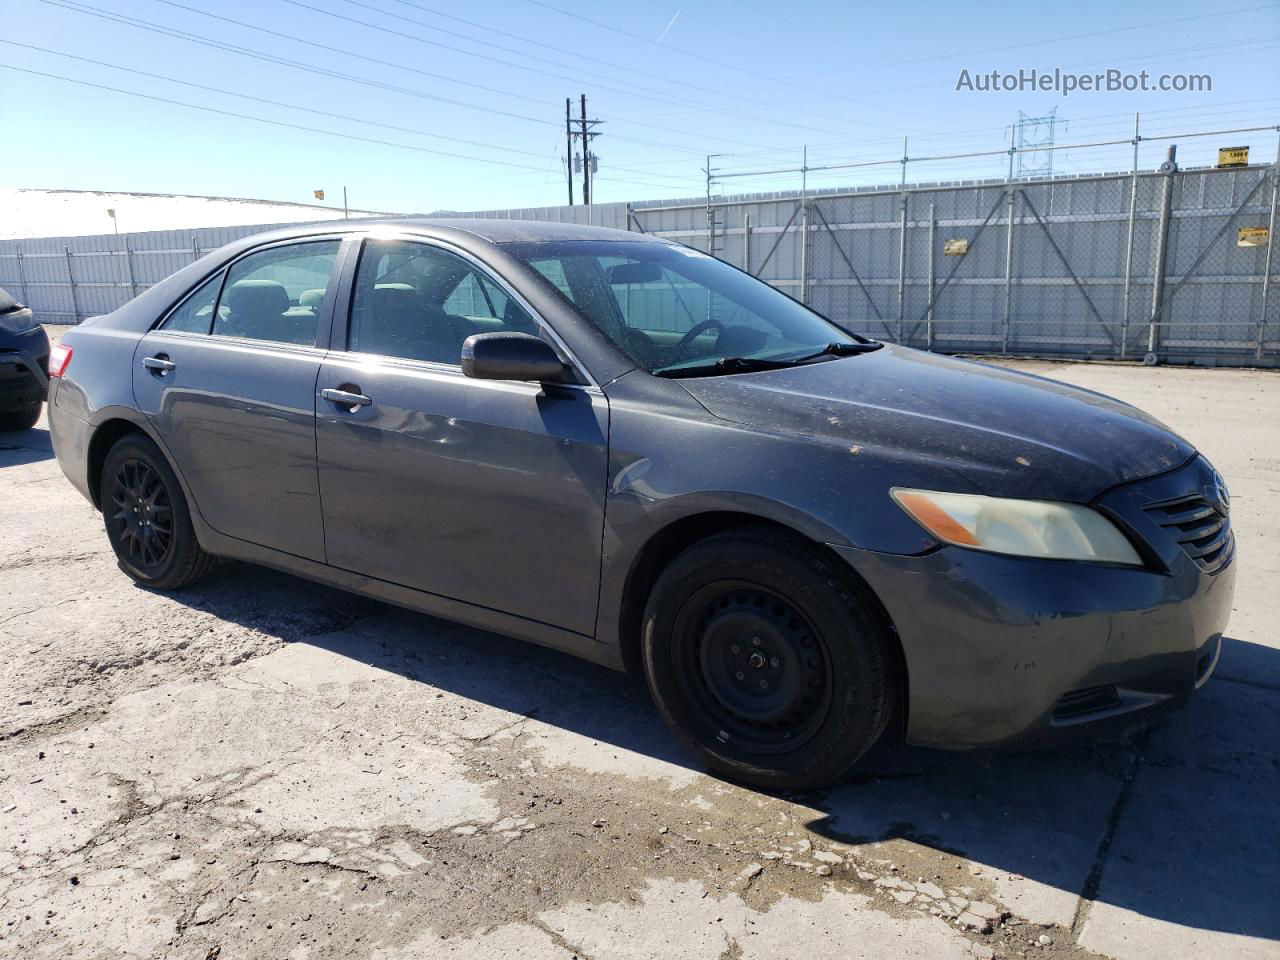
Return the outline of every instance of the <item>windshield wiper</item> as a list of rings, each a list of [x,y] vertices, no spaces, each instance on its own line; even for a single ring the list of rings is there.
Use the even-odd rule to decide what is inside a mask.
[[[832,356],[841,357],[872,352],[883,347],[882,343],[874,341],[861,341],[859,342],[837,342],[829,343],[817,352],[788,360],[788,364],[800,364],[817,360],[826,356]]]
[[[878,342],[840,342],[830,343],[817,352],[795,358],[777,359],[734,356],[722,358],[711,363],[692,366],[657,370],[655,375],[667,378],[698,377],[781,369],[818,361],[827,357],[838,357],[866,353],[879,349],[884,345]]]
[[[712,363],[692,366],[657,370],[654,375],[669,378],[696,377],[779,369],[793,366],[793,360],[771,360],[759,358],[732,356],[719,359]]]

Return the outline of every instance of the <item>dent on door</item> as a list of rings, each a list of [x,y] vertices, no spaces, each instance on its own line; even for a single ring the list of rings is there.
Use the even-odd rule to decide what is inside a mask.
[[[590,635],[594,629],[607,466],[607,402],[601,394],[579,388],[465,378],[459,371],[411,363],[328,361],[322,366],[319,387],[367,396],[369,403],[348,405],[346,397],[318,401],[317,449],[328,563],[364,574]]]
[[[213,337],[194,337],[157,331],[144,336],[135,355],[134,397],[174,457],[206,523],[225,535],[318,561],[324,558],[322,522],[315,466],[315,380],[320,364],[318,351],[266,343],[252,344]]]

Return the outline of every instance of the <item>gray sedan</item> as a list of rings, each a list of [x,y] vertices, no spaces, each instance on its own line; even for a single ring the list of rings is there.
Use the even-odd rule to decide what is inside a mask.
[[[1148,717],[1183,702],[1212,673],[1230,607],[1236,565],[1225,483],[1191,445],[1142,412],[1109,398],[1032,376],[871,341],[822,317],[753,277],[688,247],[639,234],[564,225],[485,220],[411,220],[298,228],[248,238],[207,255],[111,314],[68,331],[51,359],[50,428],[65,475],[102,513],[124,573],[152,589],[182,590],[210,571],[219,556],[249,561],[645,674],[658,708],[680,738],[713,769],[746,783],[793,788],[832,783],[893,725],[911,742],[960,749],[1021,744]]]

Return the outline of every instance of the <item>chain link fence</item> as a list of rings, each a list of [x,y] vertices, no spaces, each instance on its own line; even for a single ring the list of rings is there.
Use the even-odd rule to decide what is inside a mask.
[[[945,352],[1280,366],[1280,312],[1275,291],[1277,168],[1251,167],[899,188],[783,197],[730,199],[699,205],[636,206],[631,213],[636,228],[713,251],[838,321],[877,338]]]
[[[486,211],[472,216],[554,220],[614,227],[663,236],[716,254],[851,328],[881,339],[944,352],[1280,366],[1280,291],[1276,291],[1278,167],[1265,166],[900,187],[744,196],[700,202],[624,204]],[[48,322],[70,322],[109,311],[203,253],[267,225],[99,237],[57,238],[0,242],[0,283]]]

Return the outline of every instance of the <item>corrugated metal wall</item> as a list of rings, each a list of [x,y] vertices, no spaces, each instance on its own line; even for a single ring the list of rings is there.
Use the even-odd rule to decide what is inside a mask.
[[[943,351],[1084,357],[1117,357],[1280,366],[1280,291],[1276,291],[1276,167],[950,184],[716,198],[709,228],[706,202],[692,201],[495,210],[467,216],[565,221],[643,231],[690,244],[742,267],[836,320],[877,337]],[[0,283],[49,322],[67,322],[109,311],[209,249],[271,227],[262,225],[88,237],[23,240],[0,243]],[[1271,226],[1268,241],[1258,246],[1237,246],[1239,227]]]

